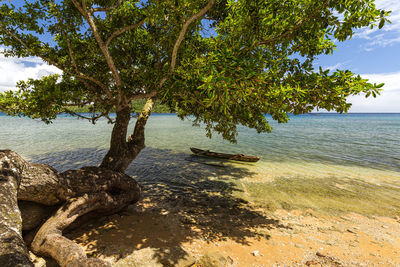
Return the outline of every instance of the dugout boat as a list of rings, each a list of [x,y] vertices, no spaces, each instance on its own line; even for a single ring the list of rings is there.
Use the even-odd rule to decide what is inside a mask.
[[[256,162],[260,159],[259,157],[246,155],[240,154],[229,154],[225,153],[213,152],[209,150],[204,150],[196,148],[191,147],[190,149],[194,154],[198,155],[225,159],[238,161],[249,162]]]

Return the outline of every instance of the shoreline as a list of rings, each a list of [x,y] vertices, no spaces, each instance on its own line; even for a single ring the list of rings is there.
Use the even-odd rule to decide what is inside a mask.
[[[216,163],[205,159],[188,160],[188,154],[145,149],[127,171],[143,188],[143,199],[136,205],[129,206],[125,211],[88,224],[68,233],[68,237],[85,247],[88,254],[111,261],[116,266],[194,266],[211,262],[217,266],[279,266],[283,265],[308,266],[398,266],[400,261],[400,173],[395,172],[385,178],[383,170],[378,176],[374,172],[368,177],[368,170],[347,178],[330,176],[332,169],[320,174],[319,178],[305,172],[303,177],[282,177],[276,169],[267,169],[225,162],[223,167],[203,163]],[[319,175],[317,169],[313,175]]]
[[[67,234],[85,247],[90,255],[103,257],[127,266],[140,266],[134,259],[152,263],[156,266],[183,266],[208,260],[226,261],[228,266],[272,266],[284,265],[314,266],[360,266],[364,265],[395,266],[400,264],[394,251],[399,251],[400,181],[398,134],[399,117],[350,116],[343,120],[341,116],[319,119],[308,115],[281,126],[269,135],[259,135],[240,127],[239,144],[230,146],[217,137],[211,140],[204,137],[204,130],[191,127],[190,122],[182,122],[172,116],[156,115],[148,124],[146,136],[147,147],[126,171],[143,186],[143,200],[122,213],[82,227]],[[104,122],[91,126],[87,123],[67,118],[58,120],[52,125],[45,125],[37,121],[2,117],[3,133],[0,143],[37,162],[49,164],[60,171],[97,165],[107,151],[111,127]],[[190,146],[218,151],[262,156],[257,164],[222,162],[207,158],[197,158],[190,154]]]
[[[346,212],[355,212],[368,216],[376,215],[393,217],[400,216],[400,172],[392,170],[385,170],[362,166],[352,165],[328,164],[321,162],[297,161],[285,161],[277,162],[260,160],[257,164],[228,161],[196,156],[192,154],[148,147],[143,150],[127,170],[126,173],[138,181],[141,185],[150,187],[154,190],[165,190],[164,194],[171,195],[171,190],[183,194],[192,194],[194,189],[198,191],[229,196],[235,199],[242,199],[249,202],[270,212],[280,209],[299,209],[303,210],[312,209],[318,212],[329,215],[339,215]],[[105,150],[80,150],[49,154],[31,158],[33,162],[48,164],[60,171],[80,168],[84,166],[94,166],[98,164]]]

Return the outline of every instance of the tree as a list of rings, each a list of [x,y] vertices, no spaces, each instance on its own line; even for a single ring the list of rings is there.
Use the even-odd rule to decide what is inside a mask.
[[[334,40],[343,41],[351,38],[357,28],[366,27],[382,27],[387,21],[388,12],[376,8],[373,0],[285,0],[150,0],[144,1],[116,0],[26,0],[18,7],[4,0],[0,8],[0,44],[5,46],[4,55],[9,56],[24,57],[35,56],[60,69],[62,74],[18,82],[19,91],[8,91],[0,95],[0,108],[11,115],[23,115],[49,122],[61,111],[78,116],[70,107],[90,105],[93,115],[86,118],[93,122],[104,116],[114,123],[109,150],[98,169],[123,173],[145,145],[144,128],[156,100],[166,104],[172,109],[177,109],[179,117],[195,116],[194,124],[205,124],[208,137],[214,132],[235,143],[237,125],[241,124],[261,132],[269,132],[271,128],[265,116],[269,114],[279,122],[288,122],[288,113],[300,114],[309,112],[316,108],[347,112],[352,105],[346,101],[348,96],[364,93],[368,96],[378,94],[382,85],[372,84],[349,71],[314,69],[314,62],[318,55],[332,53],[335,48]],[[133,133],[128,136],[127,128],[131,117],[131,102],[138,99],[148,99],[138,117]],[[110,112],[116,112],[115,119],[109,116]]]

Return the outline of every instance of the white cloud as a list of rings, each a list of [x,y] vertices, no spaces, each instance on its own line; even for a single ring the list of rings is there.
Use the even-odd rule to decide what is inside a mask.
[[[386,24],[383,28],[379,30],[376,28],[372,29],[366,28],[359,31],[355,36],[357,38],[365,39],[369,41],[367,45],[365,46],[365,50],[370,51],[377,47],[386,47],[400,42],[400,0],[375,0],[376,7],[388,11],[393,11],[389,16],[389,20],[391,21],[391,24]]]
[[[333,71],[342,67],[343,67],[344,64],[340,63],[337,63],[337,64],[330,66],[324,66],[323,69],[328,69]]]
[[[38,58],[33,57],[27,58],[22,58],[6,57],[2,54],[0,54],[0,91],[12,90],[16,88],[16,83],[21,80],[26,80],[29,78],[40,78],[46,75],[55,74],[61,74],[61,71],[57,67],[50,66]],[[0,52],[2,50],[0,47]]]
[[[375,3],[377,7],[378,8],[383,9],[387,11],[392,11],[392,12],[389,17],[389,19],[392,23],[387,25],[382,29],[385,31],[393,31],[400,32],[400,1],[398,0],[376,0]]]
[[[370,97],[366,98],[362,95],[350,97],[348,101],[354,105],[350,108],[350,112],[400,112],[400,70],[399,72],[378,74],[370,74],[360,75],[364,78],[368,79],[372,83],[385,83],[383,90],[380,95],[375,98]]]
[[[389,73],[375,74],[367,74],[361,75],[364,79],[369,79],[370,82],[379,83],[385,83],[384,90],[393,92],[394,91],[400,91],[400,71],[398,72]]]
[[[322,67],[324,70],[328,69],[332,71],[336,71],[338,69],[349,69],[350,67],[349,63],[351,63],[351,61],[349,60],[346,61],[337,63],[338,64],[326,66],[322,66]]]
[[[400,70],[399,72],[376,74],[365,74],[361,76],[370,80],[370,82],[377,83],[385,83],[384,89],[380,96],[376,98],[365,98],[363,95],[350,97],[349,102],[353,104],[353,105],[349,112],[400,112]],[[21,80],[26,80],[29,78],[39,78],[46,75],[58,73],[62,73],[59,69],[48,65],[39,58],[26,58],[22,59],[16,58],[7,58],[0,54],[0,82],[0,91],[11,90],[15,89],[16,83]],[[337,65],[325,67],[333,70],[342,67],[346,63],[338,63]]]

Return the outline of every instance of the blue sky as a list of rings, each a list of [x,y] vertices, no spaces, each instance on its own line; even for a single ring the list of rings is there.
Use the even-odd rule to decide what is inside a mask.
[[[322,56],[318,58],[317,65],[334,70],[335,69],[348,69],[368,79],[372,82],[381,83],[385,83],[384,90],[381,95],[376,98],[366,98],[362,96],[351,97],[350,102],[354,104],[349,112],[400,112],[400,0],[376,0],[376,5],[380,8],[393,11],[389,18],[393,23],[386,25],[383,29],[379,30],[362,29],[357,32],[349,42],[337,43],[337,50],[332,55]],[[47,65],[37,58],[22,59],[10,58],[5,58],[0,54],[0,91],[14,88],[17,81],[29,78],[36,78],[53,73],[60,73],[60,71],[54,67]]]
[[[360,29],[353,37],[350,41],[340,42],[337,43],[337,50],[332,55],[322,56],[318,59],[318,64],[324,68],[337,69],[348,69],[368,79],[372,82],[381,83],[385,83],[384,90],[381,95],[376,98],[366,98],[362,96],[351,97],[350,102],[354,104],[349,112],[400,112],[400,0],[375,0],[377,7],[392,11],[389,18],[392,23],[386,25],[380,30]]]

